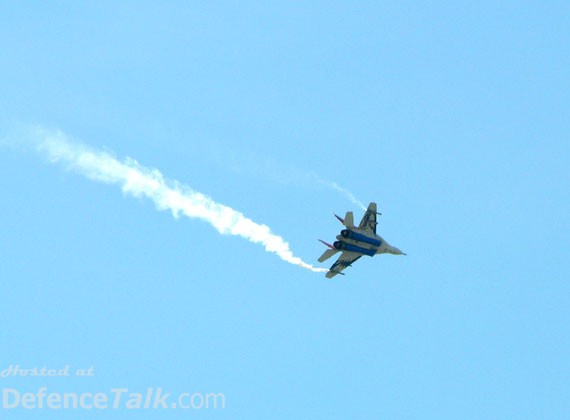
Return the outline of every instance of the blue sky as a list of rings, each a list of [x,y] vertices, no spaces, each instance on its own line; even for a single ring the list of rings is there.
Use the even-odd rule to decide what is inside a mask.
[[[157,386],[173,392],[222,392],[226,397],[226,409],[186,412],[179,410],[106,410],[105,418],[180,418],[185,417],[246,419],[335,418],[567,418],[569,414],[569,222],[570,146],[569,7],[566,2],[310,2],[78,2],[6,2],[0,5],[0,132],[11,144],[0,149],[0,167],[3,192],[0,281],[0,370],[16,364],[22,367],[95,367],[94,378],[0,378],[3,387],[22,391],[95,392],[124,387],[138,393]],[[19,144],[19,133],[38,124],[121,158],[128,156],[239,211],[286,239],[296,255],[313,264],[324,249],[315,239],[333,240],[340,227],[331,213],[360,212],[347,198],[315,181],[315,176],[343,185],[364,202],[379,202],[379,233],[409,256],[364,258],[332,281],[287,263],[242,238],[219,234],[209,224],[156,211],[153,202],[124,195],[118,187],[94,182],[57,165]],[[2,418],[77,418],[77,411],[4,410]],[[82,418],[100,418],[100,411],[80,412]]]

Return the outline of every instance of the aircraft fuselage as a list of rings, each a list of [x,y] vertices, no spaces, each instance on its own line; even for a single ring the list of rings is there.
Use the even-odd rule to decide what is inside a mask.
[[[402,251],[397,248],[392,246],[376,233],[377,221],[377,215],[378,215],[376,203],[371,202],[357,227],[354,223],[354,217],[351,211],[346,212],[346,216],[343,218],[335,214],[335,217],[342,223],[344,227],[340,234],[336,236],[336,241],[332,244],[319,240],[321,242],[329,248],[318,258],[318,262],[323,262],[339,252],[341,253],[336,261],[330,268],[326,275],[327,278],[331,278],[338,274],[345,274],[341,271],[343,270],[364,255],[372,256],[376,254],[382,254],[387,253],[395,255],[406,255]]]

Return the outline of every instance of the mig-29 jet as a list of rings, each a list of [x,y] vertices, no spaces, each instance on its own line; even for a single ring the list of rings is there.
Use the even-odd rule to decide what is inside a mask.
[[[396,255],[407,255],[399,249],[388,244],[383,238],[376,234],[377,220],[377,204],[371,201],[358,227],[354,226],[354,221],[353,212],[347,212],[344,219],[335,214],[335,216],[345,227],[336,238],[337,240],[331,245],[319,239],[318,240],[330,248],[324,252],[318,260],[319,262],[323,262],[339,252],[343,252],[326,274],[326,278],[331,278],[338,274],[345,274],[340,272],[364,255],[372,256],[377,254],[388,253]]]

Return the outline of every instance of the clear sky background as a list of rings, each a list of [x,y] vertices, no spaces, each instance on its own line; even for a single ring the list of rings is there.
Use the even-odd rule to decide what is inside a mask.
[[[0,378],[2,387],[30,391],[93,392],[125,387],[136,393],[156,386],[172,392],[220,392],[226,394],[225,410],[137,412],[4,411],[1,418],[218,418],[222,419],[519,418],[570,418],[570,277],[569,250],[570,118],[570,8],[566,1],[388,2],[49,2],[3,1],[0,6],[0,118],[3,136],[12,138],[12,146],[1,148],[0,367],[95,367],[94,378]],[[14,128],[30,125],[57,129],[96,149],[131,157],[238,210],[284,237],[296,254],[313,264],[324,249],[316,238],[332,241],[342,226],[331,215],[353,209],[358,220],[363,213],[342,195],[314,181],[316,176],[341,184],[366,203],[376,201],[381,212],[379,233],[409,255],[365,257],[332,280],[284,262],[242,238],[220,235],[207,223],[158,212],[149,200],[127,197],[116,187],[93,182],[14,144]]]

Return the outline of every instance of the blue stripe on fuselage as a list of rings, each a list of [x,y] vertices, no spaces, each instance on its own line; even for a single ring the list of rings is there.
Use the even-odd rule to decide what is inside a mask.
[[[358,242],[361,242],[369,244],[373,246],[379,247],[380,246],[382,242],[378,239],[372,238],[370,237],[354,231],[352,230],[350,234],[349,238],[354,240]]]

